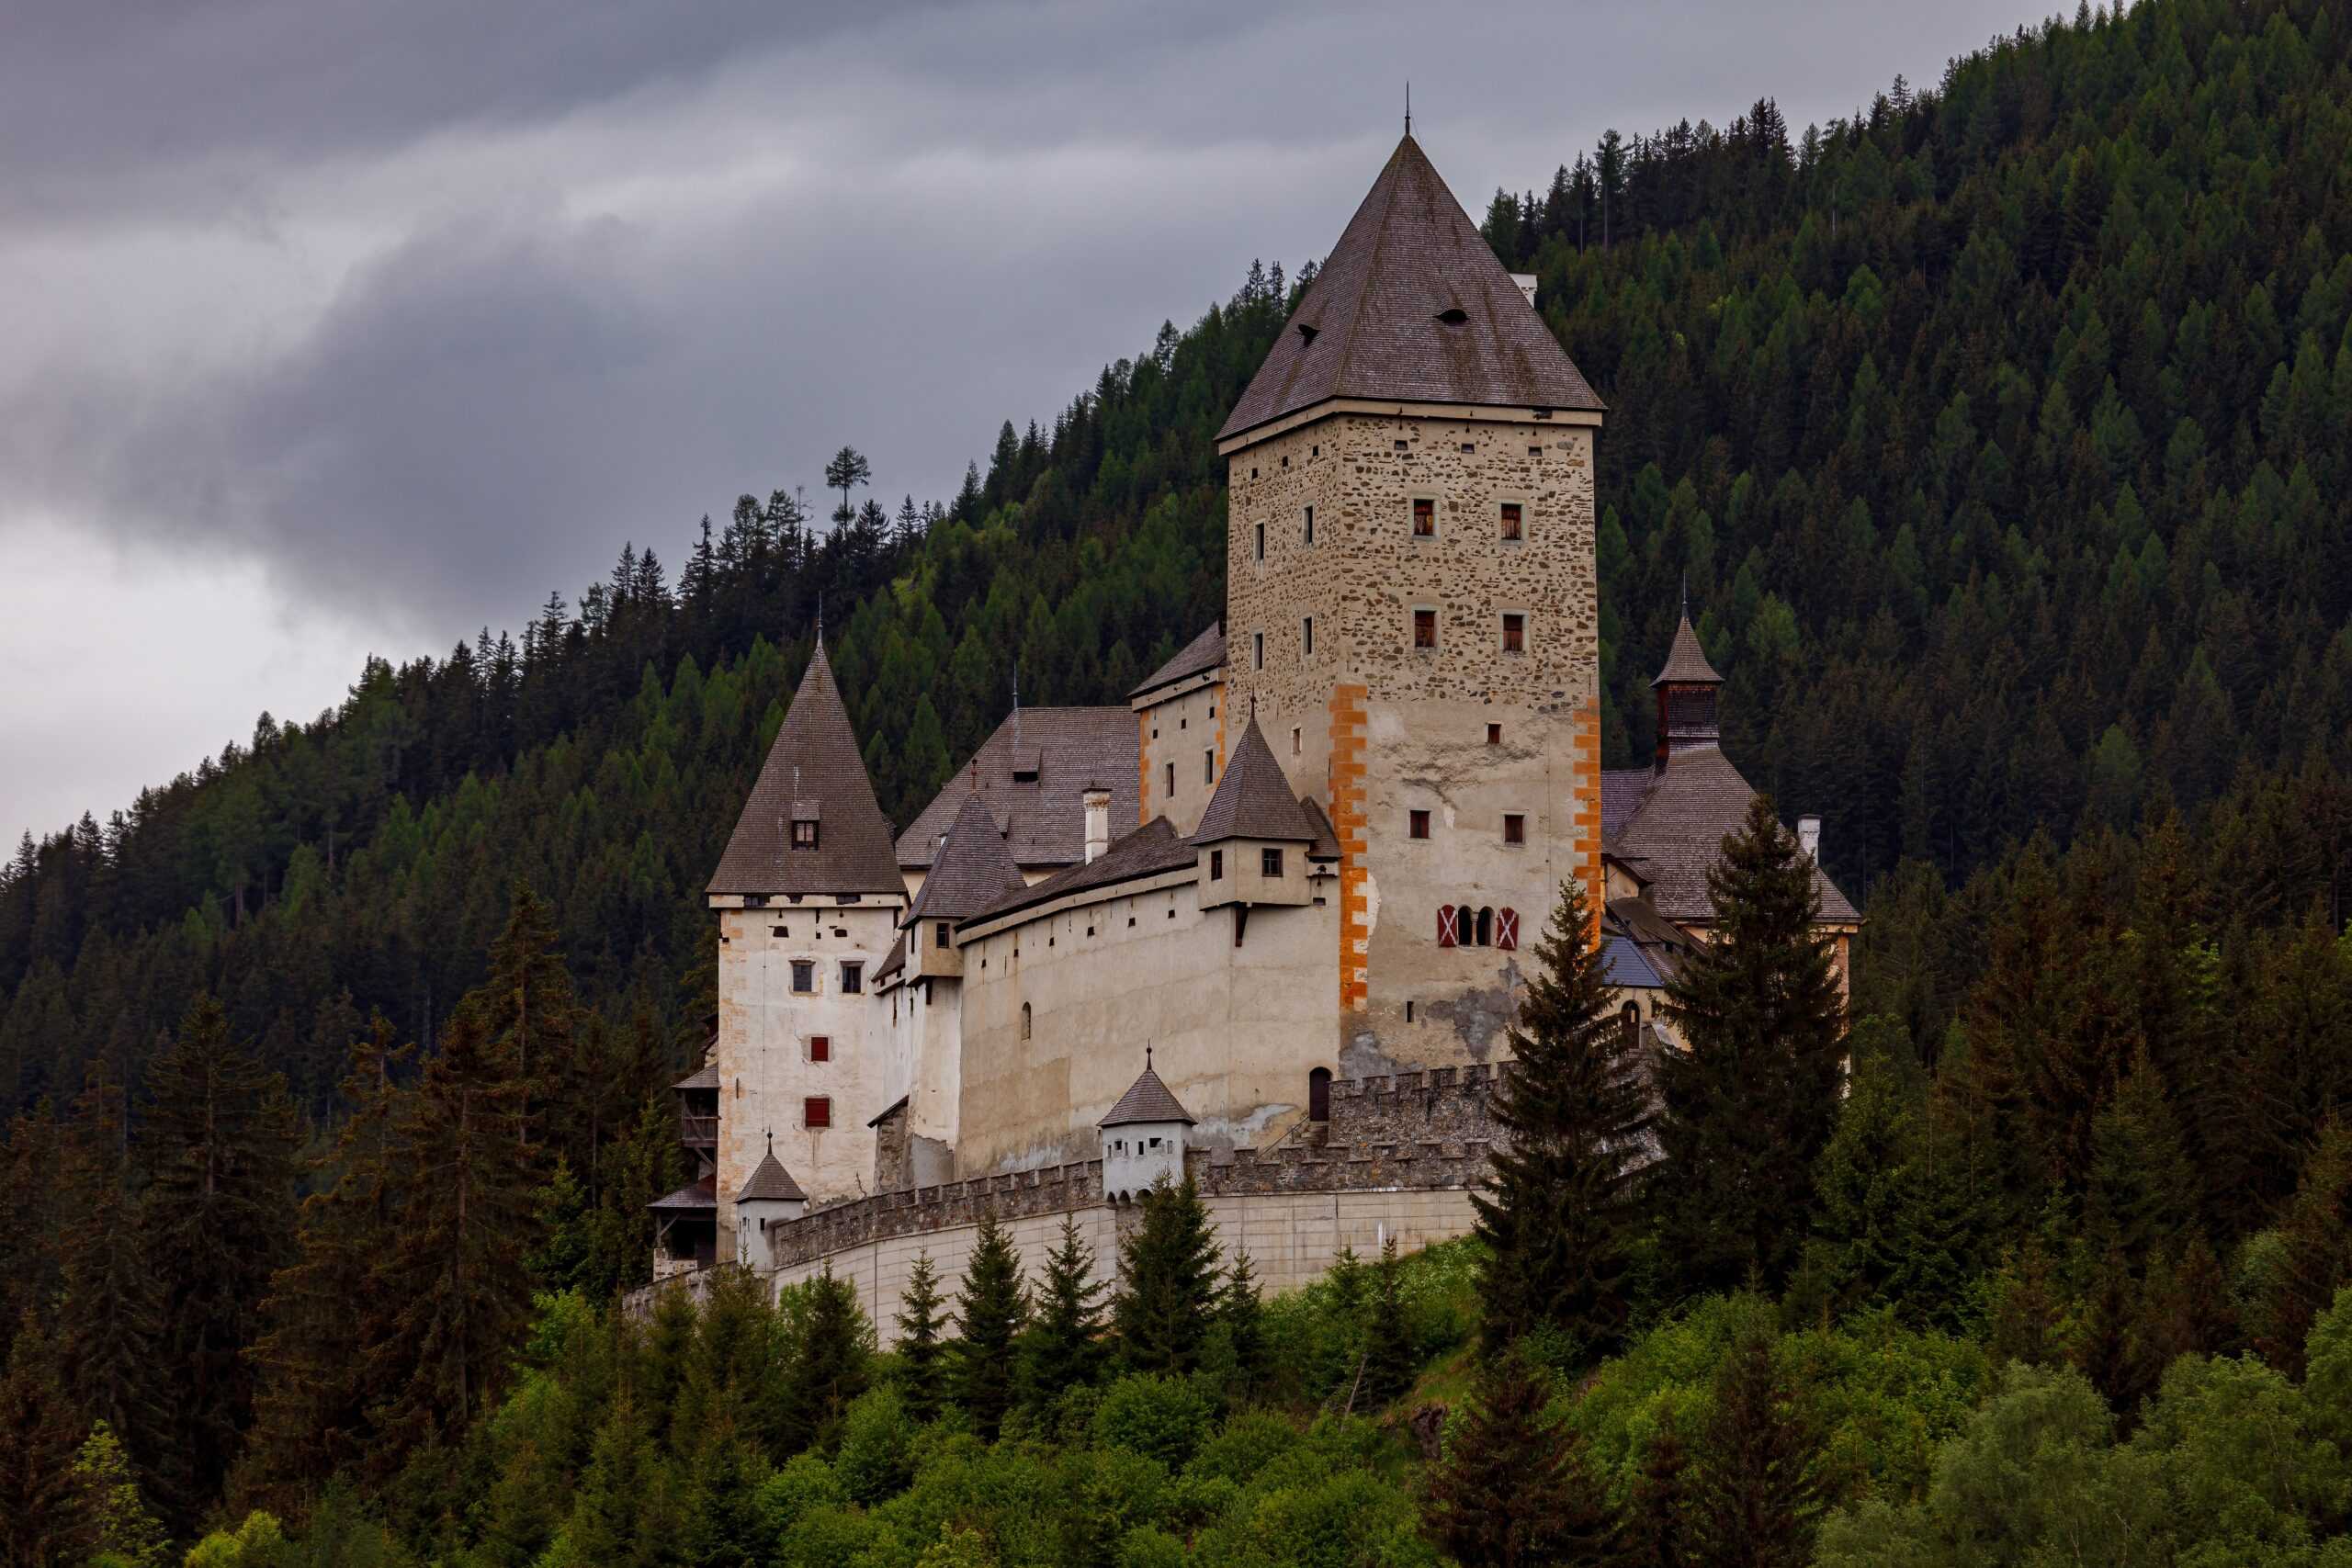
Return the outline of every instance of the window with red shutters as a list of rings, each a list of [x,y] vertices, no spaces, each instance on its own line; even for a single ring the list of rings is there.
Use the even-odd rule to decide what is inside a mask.
[[[804,1126],[810,1129],[825,1129],[831,1126],[831,1101],[829,1097],[817,1096],[804,1098]]]
[[[1514,909],[1505,908],[1498,911],[1496,923],[1495,946],[1507,951],[1516,950],[1519,940],[1519,916]]]
[[[1457,930],[1454,907],[1449,905],[1440,907],[1437,919],[1439,946],[1443,947],[1453,947],[1456,945],[1456,935]]]
[[[812,1035],[809,1041],[809,1061],[816,1063],[829,1062],[831,1058],[831,1047],[830,1037],[825,1035]]]

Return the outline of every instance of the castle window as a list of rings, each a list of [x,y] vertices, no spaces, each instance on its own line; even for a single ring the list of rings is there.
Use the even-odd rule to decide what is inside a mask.
[[[830,1037],[826,1035],[811,1035],[808,1043],[808,1059],[813,1063],[822,1063],[831,1061]]]
[[[1211,880],[1221,880],[1223,875],[1223,850],[1214,848],[1210,852],[1209,875]]]
[[[1302,543],[1308,545],[1314,544],[1314,509],[1311,505],[1303,508],[1303,527]]]
[[[1175,763],[1170,761],[1165,763],[1165,792],[1171,799],[1176,790]]]
[[[1294,727],[1291,732],[1291,750],[1295,757],[1302,754],[1303,743],[1303,734],[1301,727]]]
[[[1475,928],[1475,945],[1488,946],[1492,944],[1493,935],[1493,911],[1491,908],[1482,908],[1477,911]]]
[[[1415,1003],[1408,999],[1404,1006],[1404,1017],[1406,1022],[1410,1023],[1415,1021]]]
[[[1501,633],[1502,651],[1512,654],[1525,653],[1525,615],[1519,613],[1504,613],[1501,618]]]
[[[1475,454],[1476,449],[1475,442],[1460,442],[1459,449],[1464,454]]]
[[[1408,450],[1408,444],[1406,439],[1400,438],[1394,440],[1393,448],[1399,452]]]
[[[1303,656],[1311,658],[1314,652],[1314,622],[1312,616],[1306,616],[1302,622],[1302,636]]]
[[[1318,1066],[1310,1071],[1308,1086],[1308,1120],[1322,1123],[1329,1120],[1330,1086],[1332,1075],[1328,1068]]]
[[[862,992],[863,963],[844,962],[841,967],[841,987],[843,994],[858,994]]]
[[[789,937],[788,927],[780,924],[772,927],[772,936],[779,939]]]
[[[1522,505],[1518,502],[1502,502],[1500,506],[1500,537],[1505,541],[1520,541],[1522,537]]]
[[[1283,874],[1283,852],[1278,848],[1262,848],[1261,852],[1261,875],[1270,878],[1280,878]]]
[[[1258,523],[1254,527],[1255,538],[1254,545],[1256,560],[1263,561],[1265,558],[1265,528],[1263,523]]]
[[[1525,843],[1525,818],[1521,813],[1506,813],[1503,817],[1503,841],[1507,844],[1518,845]]]
[[[1638,1043],[1640,1026],[1640,1015],[1638,1004],[1629,1000],[1621,1010],[1621,1029],[1624,1046],[1629,1050]]]
[[[831,1124],[831,1097],[812,1096],[804,1098],[803,1117],[804,1127],[814,1130],[830,1128]]]
[[[819,846],[819,824],[815,819],[795,818],[790,823],[790,847],[796,851],[815,851]]]
[[[1437,612],[1430,608],[1418,608],[1413,611],[1413,647],[1417,649],[1434,649],[1438,644]]]
[[[950,928],[948,922],[941,921],[934,924],[934,948],[940,950],[945,950],[950,944]]]
[[[1264,653],[1263,632],[1253,633],[1253,668],[1262,670],[1264,666]]]
[[[1539,445],[1531,445],[1527,449],[1529,457],[1541,457],[1544,448]]]
[[[1414,498],[1411,503],[1411,529],[1414,537],[1431,537],[1435,536],[1435,503],[1433,498]]]
[[[1022,1005],[1020,1016],[1020,1038],[1024,1041],[1031,1040],[1033,1032],[1033,1013],[1031,1004],[1024,1001]]]
[[[796,960],[791,963],[791,989],[796,994],[811,994],[814,989],[814,961]]]
[[[1204,750],[1204,784],[1214,784],[1216,764],[1214,749]]]
[[[769,902],[767,894],[750,894],[743,897],[743,906],[748,908],[765,908]]]
[[[1498,723],[1489,722],[1487,727],[1487,744],[1491,745],[1498,745],[1501,741],[1502,726]]]
[[[1414,840],[1426,840],[1430,838],[1430,812],[1425,808],[1413,808],[1408,811],[1408,837]]]

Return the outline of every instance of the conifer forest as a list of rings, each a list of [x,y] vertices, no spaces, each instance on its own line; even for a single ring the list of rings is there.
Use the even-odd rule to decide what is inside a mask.
[[[1709,889],[1733,941],[1686,965],[1668,996],[1691,1047],[1648,1076],[1614,1021],[1573,884],[1534,949],[1495,1115],[1512,1132],[1468,1236],[1416,1253],[1349,1256],[1306,1290],[1275,1295],[1219,1253],[1191,1184],[1157,1190],[1114,1271],[1076,1235],[1025,1280],[1001,1235],[911,1295],[888,1353],[841,1281],[765,1292],[738,1277],[631,1317],[617,1303],[650,1276],[650,1201],[684,1180],[671,1083],[698,1061],[714,1002],[716,933],[701,894],[812,648],[817,613],[884,811],[902,828],[1011,708],[1010,649],[1026,705],[1114,703],[1223,611],[1226,508],[1214,437],[1311,273],[1254,265],[1233,297],[1112,365],[1051,419],[1011,418],[952,497],[903,497],[854,449],[718,516],[655,524],[609,575],[429,660],[368,663],[330,712],[277,717],[124,808],[18,844],[0,881],[0,1568],[407,1568],[1646,1564],[2352,1566],[2352,5],[2344,0],[2146,0],[2025,27],[1829,124],[1792,130],[1768,95],[1730,118],[1603,138],[1490,202],[1482,229],[1610,408],[1599,448],[1603,738],[1609,767],[1650,756],[1651,692],[1683,594],[1724,689],[1724,749],[1771,802],[1730,840]],[[1783,819],[1825,816],[1824,866],[1865,911],[1846,1007],[1806,931],[1811,879]]]

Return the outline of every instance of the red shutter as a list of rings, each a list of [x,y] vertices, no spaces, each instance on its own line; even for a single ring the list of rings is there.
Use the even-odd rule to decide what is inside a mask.
[[[1506,908],[1498,911],[1496,927],[1496,947],[1507,951],[1515,950],[1518,944],[1519,919],[1515,910]]]
[[[1456,946],[1456,928],[1453,907],[1449,905],[1440,907],[1437,918],[1439,946],[1449,948]]]

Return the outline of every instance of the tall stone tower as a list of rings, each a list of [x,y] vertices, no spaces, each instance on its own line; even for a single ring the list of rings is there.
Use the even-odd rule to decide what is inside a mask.
[[[1322,800],[1342,848],[1338,1063],[1347,1074],[1488,1058],[1500,1049],[1521,975],[1566,878],[1601,888],[1594,462],[1601,404],[1408,133],[1388,161],[1219,434],[1229,481],[1227,698],[1238,722],[1254,715],[1295,788]]]
[[[888,823],[879,809],[820,638],[707,891],[720,923],[716,1062],[720,1093],[715,1191],[730,1196],[742,1189],[769,1146],[814,1201],[860,1194],[874,1170],[876,1134],[865,1122],[877,1106],[888,1064],[868,997],[872,977],[896,940],[906,895]],[[735,1258],[734,1216],[719,1204],[717,1256]]]

